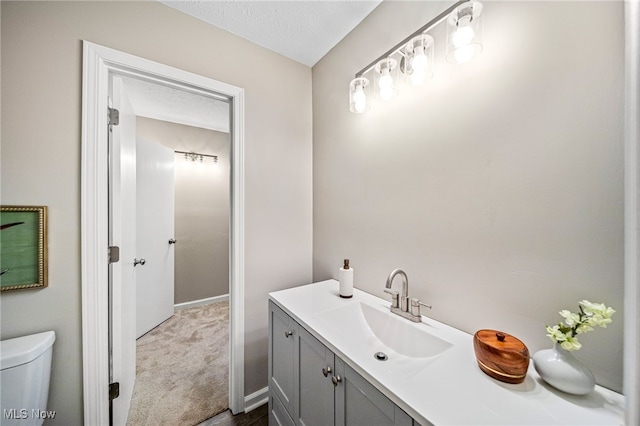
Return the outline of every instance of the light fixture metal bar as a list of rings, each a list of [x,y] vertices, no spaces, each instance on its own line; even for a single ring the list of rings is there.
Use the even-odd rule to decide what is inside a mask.
[[[204,154],[193,152],[188,152],[176,150],[174,152],[176,153],[188,155],[192,155],[204,157],[213,158],[217,160],[219,156],[215,155]]]
[[[450,13],[458,6],[469,1],[470,0],[460,0],[456,2],[433,19],[408,36],[392,48],[380,56],[371,63],[354,75],[357,77],[361,77],[366,73],[375,67],[375,66],[379,61],[392,55],[399,51],[409,41],[414,37],[428,31],[437,25],[443,20],[447,18]]]

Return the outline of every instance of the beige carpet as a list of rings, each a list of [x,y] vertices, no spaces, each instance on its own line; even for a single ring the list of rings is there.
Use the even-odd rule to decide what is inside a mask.
[[[178,311],[171,318],[138,339],[137,346],[137,370],[136,381],[127,426],[157,425],[184,426],[195,425],[228,408],[228,370],[229,336],[228,329],[229,313],[228,302],[221,302]]]

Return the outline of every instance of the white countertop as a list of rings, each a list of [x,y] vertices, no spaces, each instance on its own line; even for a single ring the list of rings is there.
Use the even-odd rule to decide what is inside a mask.
[[[473,348],[473,336],[423,316],[423,323],[414,324],[406,320],[413,327],[428,327],[429,332],[453,344],[441,354],[425,360],[407,357],[395,353],[389,354],[390,362],[376,361],[368,350],[364,351],[357,337],[349,334],[348,323],[338,329],[325,320],[327,312],[338,307],[364,302],[380,309],[388,309],[390,302],[356,289],[352,299],[343,299],[338,296],[338,283],[335,279],[270,293],[270,299],[355,370],[372,383],[390,399],[416,420],[425,425],[624,425],[624,396],[599,386],[588,396],[573,396],[556,390],[542,381],[531,362],[525,382],[516,385],[500,382],[484,374],[477,366]],[[393,362],[410,370],[411,374],[399,373]]]

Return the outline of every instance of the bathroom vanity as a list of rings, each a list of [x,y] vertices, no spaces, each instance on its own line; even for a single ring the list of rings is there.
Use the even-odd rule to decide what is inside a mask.
[[[540,379],[531,363],[525,382],[516,385],[499,382],[484,374],[477,366],[471,335],[423,316],[421,323],[414,323],[391,313],[387,301],[355,289],[351,299],[339,298],[338,281],[329,280],[269,294],[269,401],[270,425],[461,425],[622,425],[624,421],[624,397],[599,386],[588,396],[572,396],[551,388]]]

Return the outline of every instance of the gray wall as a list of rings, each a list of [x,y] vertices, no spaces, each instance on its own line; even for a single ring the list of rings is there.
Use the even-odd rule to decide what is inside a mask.
[[[4,339],[51,329],[56,330],[49,409],[58,413],[51,425],[77,425],[82,423],[82,367],[80,249],[80,177],[82,58],[83,39],[245,88],[245,163],[246,167],[245,268],[245,393],[249,394],[267,385],[267,292],[311,281],[312,219],[312,182],[311,69],[156,2],[11,2],[1,1],[2,117],[1,198],[3,204],[49,205],[49,288],[41,290],[1,293],[1,335]],[[246,63],[259,63],[260,68],[246,67]]]
[[[484,2],[484,51],[476,62],[458,67],[444,63],[444,24],[436,30],[436,57],[440,64],[432,81],[414,91],[405,90],[389,105],[376,105],[365,116],[349,113],[347,84],[359,70],[450,4],[429,2],[384,2],[313,68],[314,170],[314,281],[337,276],[342,258],[350,258],[355,271],[355,286],[382,297],[385,278],[397,266],[409,273],[409,294],[434,305],[427,315],[471,333],[484,327],[503,330],[521,338],[532,352],[551,346],[543,326],[560,322],[559,309],[577,310],[577,302],[586,299],[611,305],[618,311],[611,326],[581,336],[583,348],[576,354],[593,370],[600,384],[621,391],[623,350],[623,2]]]
[[[230,145],[229,134],[221,132],[141,117],[137,118],[137,136],[179,151],[203,153],[218,156],[218,163],[214,166],[211,160],[202,163],[185,161],[183,154],[176,154],[175,181],[175,237],[177,241],[175,248],[175,304],[229,294],[229,182],[230,164],[229,151]]]

